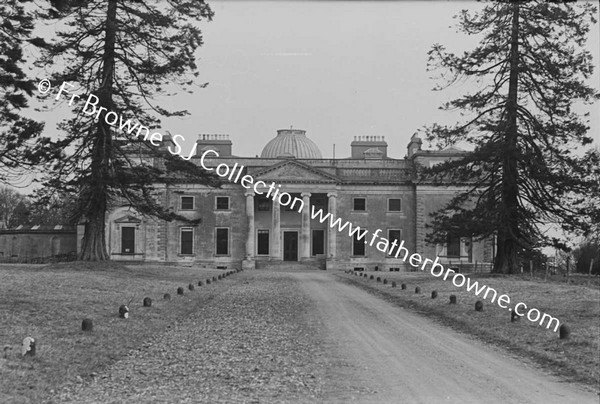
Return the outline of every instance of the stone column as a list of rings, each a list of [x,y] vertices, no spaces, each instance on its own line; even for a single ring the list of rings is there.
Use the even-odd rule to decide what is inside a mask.
[[[246,212],[248,224],[248,233],[246,243],[246,258],[250,259],[254,258],[255,252],[255,230],[254,207],[254,192],[245,192],[246,200]]]
[[[300,258],[305,260],[310,259],[311,255],[310,248],[310,199],[311,193],[305,192],[301,194],[303,202],[302,219],[301,227]]]
[[[272,205],[272,214],[271,237],[271,250],[270,255],[272,259],[282,259],[280,242],[281,236],[281,227],[280,218],[281,214],[280,209],[280,205],[278,200],[274,199]]]
[[[255,253],[255,230],[254,207],[254,192],[245,192],[246,200],[246,213],[248,225],[247,229],[246,249],[245,258],[242,263],[242,267],[245,269],[255,269],[255,263],[254,259]]]
[[[334,228],[328,226],[328,258],[332,259],[336,259],[336,245],[337,233],[338,231],[337,226]],[[336,200],[337,196],[337,192],[332,192],[327,194],[328,198],[328,211],[331,215],[334,220],[337,218],[337,202]]]

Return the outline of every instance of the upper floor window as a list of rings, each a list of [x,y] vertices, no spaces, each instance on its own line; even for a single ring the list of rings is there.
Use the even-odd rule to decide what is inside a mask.
[[[259,197],[255,199],[256,206],[258,211],[271,211],[271,209],[272,201],[269,199],[265,197]]]
[[[181,196],[180,207],[181,205],[181,210],[193,210],[194,208],[194,199],[196,199],[192,196]]]
[[[217,196],[216,199],[216,209],[219,210],[228,210],[230,209],[229,204],[229,197],[225,196]]]
[[[366,198],[353,198],[353,210],[356,211],[366,211]]]
[[[400,212],[402,209],[401,199],[397,198],[392,198],[388,199],[388,211],[391,212]]]

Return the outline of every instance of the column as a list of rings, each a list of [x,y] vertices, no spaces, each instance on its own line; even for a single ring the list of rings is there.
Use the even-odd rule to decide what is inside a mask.
[[[311,193],[305,192],[301,194],[303,202],[301,229],[300,256],[301,259],[310,259],[311,256],[310,251],[310,199]]]
[[[335,229],[328,225],[328,258],[336,258],[336,248],[337,226]],[[337,205],[336,201],[337,193],[332,192],[327,194],[328,198],[328,211],[331,215],[334,220],[337,218]]]
[[[278,200],[274,199],[272,205],[272,214],[271,237],[271,249],[270,254],[271,258],[278,259],[282,259],[280,241],[281,237],[280,210],[280,205]]]
[[[245,192],[246,200],[246,212],[248,223],[248,231],[246,243],[246,259],[252,259],[255,254],[255,231],[254,208],[254,192]]]

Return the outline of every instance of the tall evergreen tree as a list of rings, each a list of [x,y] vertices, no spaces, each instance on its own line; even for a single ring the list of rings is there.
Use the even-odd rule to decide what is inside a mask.
[[[45,150],[66,150],[62,157],[54,162],[46,189],[78,195],[76,210],[85,221],[85,232],[79,260],[108,260],[105,239],[105,219],[107,210],[117,203],[126,203],[142,213],[168,220],[179,218],[155,199],[153,184],[173,181],[173,174],[166,171],[178,169],[184,175],[193,175],[196,181],[214,184],[213,178],[193,164],[151,145],[144,131],[128,133],[109,124],[118,116],[125,120],[142,124],[151,129],[159,126],[161,116],[185,115],[188,111],[169,111],[155,104],[155,96],[163,95],[177,87],[187,89],[196,84],[197,79],[195,50],[203,44],[198,22],[212,19],[213,14],[206,2],[194,0],[141,1],[108,0],[104,1],[55,1],[48,13],[48,18],[57,18],[66,27],[47,47],[41,65],[55,68],[52,80],[56,86],[68,81],[74,87],[64,87],[70,94],[95,95],[95,115],[83,109],[83,101],[73,103],[74,116],[61,125],[67,135]],[[166,164],[146,163],[144,157],[161,157]],[[138,150],[138,159],[131,158],[134,150]]]
[[[497,237],[497,252],[493,272],[510,274],[518,268],[517,253],[544,244],[562,245],[559,241],[548,237],[542,230],[549,222],[569,231],[589,232],[600,207],[600,199],[593,172],[598,161],[598,152],[591,149],[585,157],[576,152],[592,142],[585,119],[573,110],[575,102],[590,103],[598,99],[598,91],[584,82],[591,77],[593,68],[590,52],[583,48],[592,22],[596,23],[596,7],[589,2],[581,5],[557,4],[539,0],[526,2],[504,0],[487,4],[478,14],[464,10],[459,16],[458,28],[463,32],[481,38],[476,48],[458,56],[437,43],[429,53],[429,69],[442,71],[444,81],[439,90],[463,80],[472,82],[477,90],[445,104],[442,109],[460,111],[467,119],[451,126],[434,125],[427,129],[427,139],[441,147],[466,144],[473,152],[460,159],[439,165],[428,171],[430,178],[450,180],[465,187],[446,207],[433,216],[433,231],[428,240],[441,242],[448,233],[477,238]]]
[[[18,180],[23,173],[22,168],[27,168],[36,163],[30,147],[43,130],[43,124],[21,116],[21,110],[27,107],[27,97],[32,95],[34,88],[34,83],[24,73],[21,67],[24,61],[23,49],[28,43],[33,26],[32,14],[26,12],[23,6],[27,1],[6,0],[0,3],[0,168],[0,181],[5,182]]]

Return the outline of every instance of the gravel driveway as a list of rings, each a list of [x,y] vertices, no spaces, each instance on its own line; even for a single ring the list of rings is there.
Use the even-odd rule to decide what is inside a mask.
[[[307,272],[269,272],[256,270],[244,272],[196,292],[206,295],[196,313],[145,344],[88,382],[65,387],[53,402],[90,403],[342,403],[350,402],[382,403],[598,403],[597,395],[566,385],[502,353],[408,312],[350,285],[340,282],[336,276],[321,271]]]

